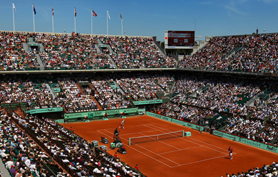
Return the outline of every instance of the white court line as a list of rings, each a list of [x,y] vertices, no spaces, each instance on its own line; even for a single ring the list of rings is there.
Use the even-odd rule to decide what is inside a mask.
[[[178,165],[176,166],[171,167],[174,168],[187,165],[197,163],[206,161],[215,159],[225,157],[227,157],[227,154],[226,156],[222,155],[224,156],[220,156],[206,159],[192,162],[187,163]]]
[[[176,164],[180,164],[167,158],[163,156],[161,156],[158,154],[152,151],[137,144],[134,145],[137,146],[138,146],[142,148],[142,149],[146,149],[145,150],[150,152],[165,159]],[[128,141],[130,141],[124,138],[120,138],[125,140]],[[106,131],[108,132],[109,131],[105,130]],[[109,133],[110,133],[111,132],[109,132]],[[130,147],[130,146],[129,145],[129,147]]]
[[[227,152],[225,153],[215,149],[211,148],[207,146],[203,146],[209,149],[213,150],[217,152],[219,152],[223,154],[229,154]],[[191,142],[192,143],[199,145],[202,145],[195,142],[185,139],[182,139],[182,140]]]
[[[99,130],[103,130],[112,129],[114,132],[115,128],[106,128],[104,129],[97,129]],[[129,127],[134,127],[141,126],[145,126],[141,124],[140,125],[128,126]]]
[[[191,137],[188,137],[190,139],[194,140],[194,141],[198,141],[202,143],[212,146],[222,150],[226,150],[226,149],[193,138]],[[148,125],[151,125],[158,128],[163,129],[163,130],[167,130],[167,129],[164,129],[164,128],[159,127],[152,124],[148,124]],[[169,131],[169,130],[168,130]]]
[[[132,149],[133,149],[142,154],[146,156],[159,162],[164,165],[169,167],[171,168],[173,167],[169,165],[153,157],[146,154],[139,150],[137,150],[137,149],[130,146],[128,147]],[[104,133],[99,131],[98,129],[97,132],[98,132],[105,135],[109,137],[112,137],[113,139],[113,137]]]
[[[225,157],[227,157],[227,155],[221,155],[223,156],[219,156],[211,158],[201,160],[187,163],[183,164],[180,164],[176,166],[171,167],[173,168],[186,165],[197,163],[206,161],[215,159]],[[181,138],[180,139],[191,142],[195,144],[200,145],[198,147],[202,146],[215,151],[219,152],[223,154],[228,154],[215,149],[209,147],[201,144],[199,144],[195,142]],[[165,132],[165,130],[169,132],[170,132],[169,130],[156,126],[152,124],[147,124],[153,126],[153,127],[149,127],[151,126],[148,127],[155,129],[153,128],[154,127],[158,128],[161,129],[157,131],[161,131]]]
[[[222,150],[228,150],[223,148],[207,143],[196,139],[195,139],[191,137],[187,137],[190,139],[195,140],[193,141],[198,141],[205,144],[215,147]]]
[[[188,148],[177,150],[171,151],[160,153],[158,154],[162,155],[160,154],[165,154],[173,152],[177,152],[185,150],[193,149],[201,147],[204,147],[202,146],[198,146],[194,147]]]
[[[165,131],[165,130],[169,132],[171,132],[169,130],[156,126],[152,124],[147,124],[153,126],[157,128],[161,129],[161,131]],[[204,146],[207,148],[221,153],[226,154],[227,154],[227,152],[225,153],[215,149],[211,148],[207,146]],[[191,142],[198,145],[203,145],[186,139],[182,139],[182,140]],[[205,144],[209,145],[211,145],[207,143],[200,141]]]
[[[138,134],[139,132],[136,132],[136,133],[125,133],[125,134],[123,134],[121,133],[121,135],[130,135],[130,134]],[[142,133],[146,133],[146,132],[153,132],[158,130],[144,131]],[[102,130],[105,130],[105,129],[102,129]],[[141,133],[141,132],[140,133]]]
[[[179,150],[182,150],[179,148],[164,142],[160,140],[155,141],[157,140],[154,141],[159,142],[167,145],[168,146],[175,148]],[[145,135],[143,136],[148,136],[148,135],[138,132],[140,134]]]

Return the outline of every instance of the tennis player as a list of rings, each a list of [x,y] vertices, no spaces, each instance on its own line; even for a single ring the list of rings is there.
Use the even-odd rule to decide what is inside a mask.
[[[119,132],[117,128],[116,128],[114,132],[114,135],[117,136],[119,135]]]
[[[121,124],[119,128],[125,129],[124,128],[125,120],[126,119],[122,120]]]
[[[228,148],[230,160],[234,159],[233,158],[232,154],[233,152],[233,148],[229,146],[229,148]]]

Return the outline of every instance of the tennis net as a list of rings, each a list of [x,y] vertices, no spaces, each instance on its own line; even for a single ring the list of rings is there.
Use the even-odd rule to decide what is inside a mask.
[[[131,145],[141,143],[149,142],[153,141],[157,141],[167,139],[182,137],[184,137],[184,130],[180,130],[180,131],[171,132],[162,134],[155,135],[143,136],[137,137],[133,137],[129,138],[129,145]]]

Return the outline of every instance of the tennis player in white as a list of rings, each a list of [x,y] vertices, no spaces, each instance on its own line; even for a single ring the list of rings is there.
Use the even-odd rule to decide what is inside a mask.
[[[122,120],[121,125],[122,126],[118,127],[124,129],[125,120],[126,119]]]

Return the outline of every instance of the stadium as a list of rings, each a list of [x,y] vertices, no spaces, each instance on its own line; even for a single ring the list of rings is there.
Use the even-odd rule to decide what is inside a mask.
[[[219,35],[206,36],[203,40],[197,40],[196,30],[160,30],[164,41],[159,41],[157,36],[137,35],[125,35],[123,28],[123,13],[118,17],[121,22],[121,35],[108,35],[108,22],[111,18],[108,10],[103,14],[107,21],[107,34],[93,34],[93,19],[98,16],[97,11],[90,9],[91,27],[91,34],[78,33],[76,20],[78,9],[73,6],[74,28],[71,33],[61,32],[54,32],[54,9],[52,5],[50,13],[52,17],[52,32],[35,32],[35,17],[44,9],[32,3],[33,31],[15,31],[15,21],[16,3],[12,2],[13,20],[13,30],[0,30],[0,103],[1,128],[0,151],[1,158],[0,165],[1,176],[16,177],[24,176],[63,177],[126,177],[131,176],[135,177],[214,176],[238,177],[249,176],[261,176],[274,177],[278,175],[278,63],[277,53],[278,49],[278,33],[261,33],[257,31],[249,34]]]

